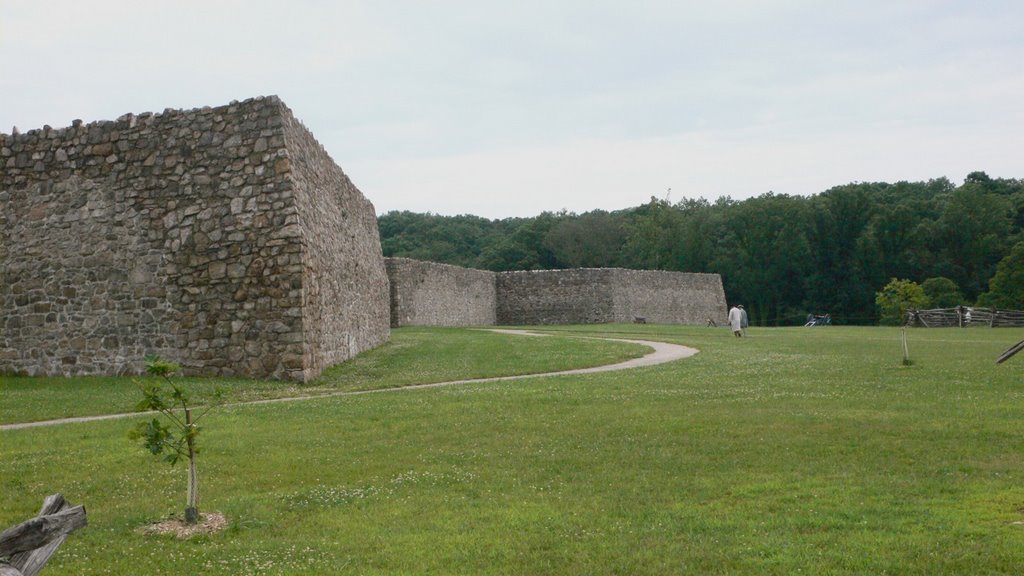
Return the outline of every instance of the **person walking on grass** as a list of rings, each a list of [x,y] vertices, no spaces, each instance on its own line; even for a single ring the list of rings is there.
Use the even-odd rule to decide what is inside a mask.
[[[742,304],[736,306],[739,308],[741,317],[741,324],[742,336],[747,336],[746,332],[749,325],[748,316],[747,312]]]
[[[744,313],[741,306],[734,305],[729,311],[728,318],[730,326],[734,336],[741,337],[743,326],[742,327]]]

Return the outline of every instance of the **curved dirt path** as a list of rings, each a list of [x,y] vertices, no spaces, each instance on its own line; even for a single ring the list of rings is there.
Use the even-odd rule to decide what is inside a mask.
[[[580,337],[642,345],[650,347],[653,351],[641,357],[614,364],[593,367],[541,373],[457,380],[442,382],[410,385],[363,391],[342,391],[323,394],[259,400],[227,404],[224,406],[238,406],[309,400],[328,397],[348,396],[422,389],[464,384],[492,382],[555,376],[586,374],[621,370],[656,365],[690,357],[699,352],[697,349],[675,344],[653,341],[628,339],[588,337]],[[113,414],[65,418],[41,421],[0,425],[0,431],[124,418],[152,414],[156,412],[133,412]],[[524,330],[498,329],[487,329],[498,333],[537,337],[544,337],[548,335]]]

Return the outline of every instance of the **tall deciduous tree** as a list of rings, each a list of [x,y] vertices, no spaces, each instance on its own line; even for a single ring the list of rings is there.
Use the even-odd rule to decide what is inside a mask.
[[[678,252],[681,247],[681,236],[683,229],[683,214],[667,200],[651,197],[650,202],[634,210],[627,226],[627,238],[623,249],[625,254],[624,260],[629,262],[632,268],[656,270],[672,270],[677,269],[675,265],[679,258]]]
[[[874,262],[865,252],[868,247],[861,239],[877,208],[871,195],[879,186],[872,184],[851,184],[834,188],[811,200],[811,239],[814,264],[808,280],[808,302],[810,308],[828,312],[839,321],[848,322],[868,321],[874,317],[872,302],[875,288],[864,263]]]
[[[931,272],[953,279],[968,298],[973,299],[983,292],[999,261],[1006,253],[1011,220],[1011,204],[1008,198],[986,191],[983,185],[977,181],[969,181],[949,195],[942,214],[933,230],[932,243],[940,257]]]
[[[509,226],[507,232],[481,254],[480,263],[482,268],[495,271],[550,269],[558,268],[556,257],[543,241],[550,230],[564,217],[551,212],[545,212],[534,218],[517,219]]]
[[[1009,254],[999,262],[996,272],[989,284],[989,290],[978,299],[979,306],[1024,310],[1024,242],[1017,242]]]
[[[718,240],[724,233],[722,218],[724,208],[733,202],[729,197],[722,197],[713,205],[704,199],[683,199],[676,206],[683,216],[683,229],[677,240],[680,244],[674,270],[692,272],[710,272],[718,247]]]
[[[792,302],[800,302],[803,296],[804,280],[810,261],[809,249],[805,233],[806,219],[802,198],[768,193],[729,207],[723,218],[724,234],[714,269],[722,274],[726,292],[733,301],[745,303],[753,323],[763,325],[786,323],[790,315],[799,314],[787,305]]]
[[[926,280],[920,285],[927,298],[927,306],[931,308],[952,308],[964,304],[965,300],[955,282],[948,278],[942,277],[934,277]]]
[[[622,250],[626,235],[620,218],[605,211],[597,210],[580,215],[565,215],[547,231],[542,243],[552,254],[557,262],[558,267],[570,268],[585,267],[616,267],[622,265]]]

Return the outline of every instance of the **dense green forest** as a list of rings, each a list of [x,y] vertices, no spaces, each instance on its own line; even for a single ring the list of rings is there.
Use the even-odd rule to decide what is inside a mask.
[[[654,198],[642,206],[614,212],[543,213],[535,217],[492,220],[478,217],[389,212],[379,218],[383,254],[496,271],[588,267],[614,267],[720,273],[729,303],[745,303],[756,325],[800,324],[809,313],[830,314],[837,323],[872,324],[880,319],[875,296],[893,277],[922,285],[931,305],[945,306],[957,303],[1024,309],[1024,180],[991,178],[983,172],[972,172],[959,187],[943,177],[925,182],[855,183],[839,186],[809,197],[769,193],[740,202],[724,196],[713,203],[700,198],[673,202]]]

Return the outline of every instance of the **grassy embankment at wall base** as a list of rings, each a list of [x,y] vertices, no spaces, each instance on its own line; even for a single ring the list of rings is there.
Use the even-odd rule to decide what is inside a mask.
[[[649,351],[648,347],[554,336],[543,340],[471,329],[409,327],[393,330],[391,341],[376,349],[368,351],[345,363],[328,369],[321,377],[307,384],[277,381],[223,378],[177,378],[200,403],[219,389],[223,392],[227,403],[264,399],[326,394],[334,392],[369,390],[454,380],[537,373],[609,364],[641,356]],[[145,380],[137,377],[30,377],[0,376],[0,424],[70,417],[132,412],[142,396],[132,380]]]
[[[903,367],[899,329],[863,328],[751,329],[748,339],[734,339],[726,329],[619,325],[553,328],[568,333],[671,341],[699,348],[700,355],[670,364],[621,372],[473,384],[397,393],[325,398],[309,402],[227,407],[207,417],[200,457],[201,509],[223,511],[231,518],[226,532],[187,541],[139,535],[139,526],[178,513],[184,500],[184,469],[169,469],[125,440],[132,419],[3,432],[0,439],[0,527],[34,515],[44,494],[59,490],[89,509],[90,525],[70,537],[51,562],[47,574],[422,574],[753,574],[1017,574],[1024,562],[1024,447],[1024,357],[994,365],[996,355],[1024,337],[1024,330],[910,330],[911,367]]]

